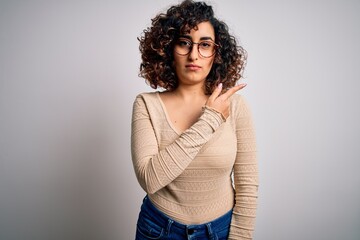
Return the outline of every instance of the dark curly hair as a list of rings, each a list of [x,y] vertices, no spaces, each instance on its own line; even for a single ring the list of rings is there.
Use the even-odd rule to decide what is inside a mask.
[[[216,52],[212,68],[206,78],[205,93],[210,94],[216,85],[222,82],[224,90],[234,86],[237,80],[241,79],[246,60],[246,51],[241,47],[237,45],[236,40],[233,36],[229,34],[228,26],[223,22],[214,17],[214,12],[212,7],[203,2],[195,2],[191,0],[186,0],[178,5],[173,6],[168,9],[166,13],[161,13],[152,19],[152,26],[144,30],[142,36],[138,39],[140,43],[140,50],[142,58],[139,76],[143,77],[153,89],[160,87],[170,91],[176,89],[178,85],[178,80],[175,72],[173,68],[173,52],[174,44],[180,35],[185,33],[189,33],[191,29],[195,29],[199,23],[207,21],[211,23],[215,32],[215,42],[220,46]]]

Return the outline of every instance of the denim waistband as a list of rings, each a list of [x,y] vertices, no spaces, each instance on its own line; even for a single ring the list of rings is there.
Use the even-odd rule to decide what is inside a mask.
[[[168,226],[175,227],[186,232],[190,230],[204,230],[209,231],[210,225],[212,230],[217,229],[230,224],[231,220],[232,210],[229,211],[215,220],[202,224],[187,225],[185,224],[180,223],[172,219],[156,208],[147,196],[146,196],[143,201],[142,207],[141,207],[143,211],[145,211],[154,216],[156,216],[157,222],[158,220],[160,224],[164,226]]]

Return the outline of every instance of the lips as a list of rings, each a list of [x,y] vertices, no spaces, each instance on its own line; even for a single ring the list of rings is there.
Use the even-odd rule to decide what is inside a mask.
[[[201,68],[200,66],[193,64],[192,64],[185,65],[186,68],[190,70],[197,70]]]

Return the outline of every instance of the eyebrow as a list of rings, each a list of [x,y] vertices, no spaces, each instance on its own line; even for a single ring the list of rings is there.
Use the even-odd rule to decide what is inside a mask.
[[[178,37],[182,38],[186,38],[190,40],[192,40],[192,37],[189,35],[181,35]],[[207,37],[201,37],[200,40],[210,40],[214,41],[211,37],[205,36]]]

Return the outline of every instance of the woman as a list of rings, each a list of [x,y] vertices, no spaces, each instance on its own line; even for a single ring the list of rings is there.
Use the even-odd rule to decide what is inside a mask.
[[[246,84],[235,85],[242,73],[245,62],[245,51],[237,45],[234,37],[229,34],[227,25],[215,18],[212,7],[202,2],[195,2],[187,0],[178,5],[170,7],[166,13],[157,15],[152,21],[152,26],[144,31],[139,41],[142,58],[140,73],[154,89],[162,88],[166,91],[140,94],[136,98],[133,106],[132,127],[132,159],[137,179],[147,195],[144,199],[137,223],[136,239],[252,239],[255,221],[257,192],[258,186],[255,135],[250,111],[243,97],[234,93],[243,88]]]

